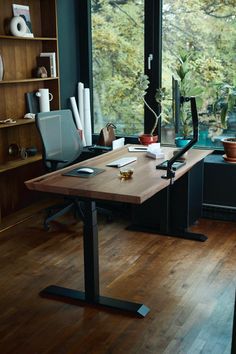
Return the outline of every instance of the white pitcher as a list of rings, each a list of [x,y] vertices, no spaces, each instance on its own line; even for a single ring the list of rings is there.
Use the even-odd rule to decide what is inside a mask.
[[[36,92],[36,96],[39,97],[39,104],[40,112],[46,112],[50,111],[50,101],[52,101],[53,97],[53,96],[49,91],[49,89],[44,88],[42,89],[38,89],[40,90]]]

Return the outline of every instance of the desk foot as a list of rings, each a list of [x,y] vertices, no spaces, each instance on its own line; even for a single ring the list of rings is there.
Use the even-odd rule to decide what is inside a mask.
[[[132,225],[125,228],[128,230],[138,231],[150,233],[154,234],[158,234],[160,236],[165,236],[176,237],[191,240],[197,241],[204,242],[209,238],[203,234],[185,231],[183,230],[181,231],[171,230],[167,232],[158,230],[154,228],[144,226],[136,225]]]
[[[130,302],[112,298],[100,296],[95,300],[87,300],[84,292],[52,285],[39,292],[42,297],[47,297],[56,298],[61,301],[72,300],[74,304],[78,306],[83,303],[90,304],[97,306],[105,307],[109,308],[123,311],[131,313],[143,318],[147,315],[150,310],[149,308],[142,304]]]

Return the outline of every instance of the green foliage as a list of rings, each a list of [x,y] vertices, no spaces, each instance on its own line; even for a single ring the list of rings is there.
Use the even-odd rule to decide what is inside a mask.
[[[186,97],[195,96],[198,105],[202,104],[201,96],[203,92],[203,88],[196,85],[196,71],[193,70],[193,66],[191,64],[191,54],[185,51],[181,51],[180,55],[179,55],[176,67],[176,73],[179,83],[180,92],[180,96]],[[180,134],[186,139],[191,135],[192,131],[192,121],[190,107],[184,103],[180,106]]]
[[[135,1],[128,1],[123,5],[116,1],[96,1],[96,12],[94,12],[92,17],[93,51],[93,61],[94,91],[99,98],[96,107],[97,114],[95,120],[95,125],[99,131],[106,121],[113,121],[120,129],[124,128],[126,134],[143,130],[143,103],[134,87],[134,83],[138,72],[143,72],[143,63],[144,59],[143,50],[139,39],[143,37],[143,6],[137,6]]]
[[[236,23],[236,11],[235,0],[191,0],[187,1],[179,0],[163,0],[163,61],[162,84],[166,89],[166,95],[171,98],[171,79],[173,72],[181,82],[181,93],[186,96],[194,95],[198,97],[197,103],[202,122],[208,125],[215,124],[216,118],[223,130],[227,124],[227,115],[233,101],[234,93],[224,106],[220,114],[214,109],[209,114],[209,106],[214,107],[221,94],[219,88],[227,83],[231,87],[235,87],[234,81],[236,69],[235,51]],[[105,122],[112,121],[120,127],[120,131],[129,134],[143,132],[143,103],[141,99],[143,90],[135,86],[137,74],[143,71],[144,56],[143,49],[144,27],[144,0],[92,0],[92,13],[93,69],[96,117],[95,115],[95,128],[99,131]],[[172,115],[170,101],[166,98],[162,103],[162,120],[169,123]],[[185,126],[189,127],[189,113],[187,109],[183,114],[182,121]]]
[[[215,100],[211,106],[210,104],[210,114],[212,112],[210,129],[209,134],[213,141],[217,135],[222,134],[223,130],[227,128],[227,120],[229,114],[234,112],[236,105],[236,86],[232,86],[228,84],[220,85],[216,85],[215,92]]]

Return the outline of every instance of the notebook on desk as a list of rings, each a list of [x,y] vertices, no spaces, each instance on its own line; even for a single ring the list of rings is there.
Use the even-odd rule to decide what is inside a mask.
[[[137,157],[133,157],[135,156],[131,157],[124,157],[117,160],[115,160],[107,164],[107,166],[113,167],[117,167],[119,168],[136,161],[137,159]]]

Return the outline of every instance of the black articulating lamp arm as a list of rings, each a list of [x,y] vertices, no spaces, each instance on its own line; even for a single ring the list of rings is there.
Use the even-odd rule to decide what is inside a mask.
[[[191,108],[191,112],[193,128],[193,137],[187,145],[185,146],[174,155],[171,159],[167,161],[167,166],[164,168],[160,168],[160,164],[158,167],[157,165],[157,169],[165,169],[167,172],[166,176],[162,176],[164,177],[162,178],[171,179],[175,176],[175,173],[172,168],[173,164],[181,158],[184,154],[186,152],[198,141],[198,116],[196,102],[196,98],[194,97],[185,97],[181,96],[180,99],[180,103],[188,102],[190,101]]]

